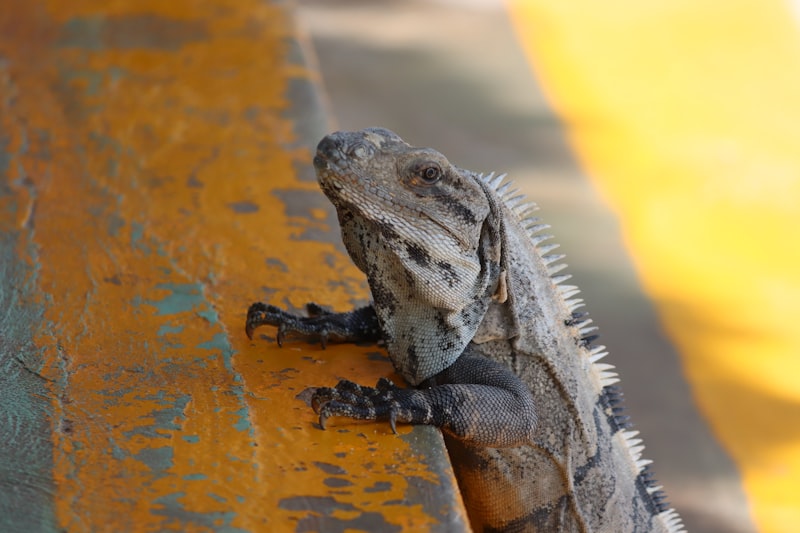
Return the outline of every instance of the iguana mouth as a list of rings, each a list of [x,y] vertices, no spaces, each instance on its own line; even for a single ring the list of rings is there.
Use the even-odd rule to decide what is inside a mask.
[[[326,142],[330,137],[325,137],[319,144],[313,162],[318,177],[318,181],[323,189],[339,193],[344,189],[343,185],[337,179],[344,175],[345,171],[338,163],[342,161],[344,156],[334,141]]]
[[[318,144],[316,153],[313,159],[313,164],[317,173],[318,181],[324,191],[333,192],[338,199],[346,188],[343,181],[352,180],[357,180],[358,176],[354,175],[348,163],[347,153],[352,151],[342,139],[337,138],[337,132],[323,138]]]

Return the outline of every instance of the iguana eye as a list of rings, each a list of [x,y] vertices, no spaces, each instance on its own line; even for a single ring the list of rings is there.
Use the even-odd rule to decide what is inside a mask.
[[[417,174],[425,183],[432,184],[440,180],[442,176],[442,170],[438,165],[434,164],[428,164],[421,167],[417,172]]]

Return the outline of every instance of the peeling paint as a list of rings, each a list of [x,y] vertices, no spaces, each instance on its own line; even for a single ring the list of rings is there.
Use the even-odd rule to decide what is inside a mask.
[[[229,208],[236,213],[241,214],[246,214],[255,213],[259,211],[259,206],[253,202],[245,201],[239,201],[227,204]]]
[[[205,301],[202,295],[202,286],[197,283],[161,283],[156,285],[156,288],[169,291],[169,294],[159,300],[148,301],[148,303],[157,308],[157,315],[171,315],[189,311],[205,305]]]
[[[330,496],[324,497],[299,496],[282,499],[278,505],[284,509],[292,511],[311,511],[315,514],[309,514],[297,521],[295,532],[314,531],[337,532],[343,533],[348,530],[378,531],[385,532],[398,532],[402,530],[399,526],[388,523],[382,514],[375,512],[360,512],[358,508],[352,504],[341,502]],[[354,518],[348,519],[337,516],[342,512],[355,514]]]
[[[79,48],[97,51],[107,49],[145,49],[174,50],[190,43],[201,41],[209,38],[209,31],[204,22],[199,20],[189,21],[169,18],[152,14],[130,15],[113,17],[98,16],[76,17],[69,20],[63,25],[58,45],[65,48]]]
[[[208,531],[213,531],[221,533],[247,533],[247,530],[231,526],[235,516],[233,512],[200,512],[187,510],[181,500],[187,496],[185,492],[176,492],[159,497],[154,500],[156,507],[152,511],[154,515],[160,515],[164,517],[163,527],[166,531],[172,529],[182,530],[200,527]]]

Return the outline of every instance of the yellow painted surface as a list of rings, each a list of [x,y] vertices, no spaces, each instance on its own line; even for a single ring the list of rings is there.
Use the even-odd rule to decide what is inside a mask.
[[[627,242],[647,292],[653,297],[668,333],[676,343],[699,406],[740,469],[754,518],[761,532],[795,532],[800,520],[800,345],[797,322],[800,317],[800,83],[800,35],[798,14],[790,11],[791,3],[772,0],[739,0],[731,2],[685,0],[596,2],[580,1],[557,2],[509,0],[510,10],[521,40],[553,104],[563,118],[580,160],[620,217]]]
[[[386,424],[331,420],[327,432],[316,428],[316,414],[295,396],[309,386],[332,385],[342,376],[368,385],[392,371],[386,358],[366,356],[379,349],[288,342],[279,350],[266,327],[250,342],[244,334],[245,309],[254,300],[299,307],[312,300],[344,310],[368,297],[363,277],[331,241],[339,229],[315,181],[298,177],[298,168],[309,170],[311,140],[299,138],[290,112],[292,83],[312,83],[315,75],[289,57],[295,32],[285,6],[261,1],[108,2],[87,0],[31,2],[14,0],[0,19],[0,129],[4,134],[10,196],[0,196],[4,204],[22,206],[2,223],[21,231],[29,227],[34,252],[18,252],[34,269],[44,317],[33,338],[44,354],[43,374],[51,389],[55,531],[277,531],[324,526],[366,530],[431,529],[449,512],[427,496],[455,483],[447,473],[440,477],[413,443],[424,436],[441,447],[441,438],[429,428],[399,428],[400,438]]]

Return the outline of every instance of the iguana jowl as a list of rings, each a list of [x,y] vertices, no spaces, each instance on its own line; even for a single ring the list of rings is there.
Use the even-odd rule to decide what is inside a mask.
[[[330,416],[383,420],[434,425],[442,429],[473,528],[482,531],[682,532],[680,517],[666,503],[641,455],[642,445],[620,410],[621,396],[612,367],[598,362],[605,354],[603,346],[592,346],[594,328],[574,296],[578,289],[561,283],[570,276],[558,275],[560,258],[539,231],[547,227],[531,216],[532,204],[525,203],[500,176],[485,176],[454,167],[443,155],[431,149],[411,147],[390,130],[375,128],[354,132],[338,132],[325,137],[318,146],[314,163],[321,187],[336,208],[345,245],[354,263],[366,274],[375,304],[346,313],[329,313],[309,303],[310,317],[298,317],[259,302],[248,310],[247,333],[264,324],[278,326],[278,343],[288,331],[348,341],[384,341],[394,367],[413,388],[398,388],[384,378],[373,388],[342,381],[333,388],[318,388],[311,399],[323,427]]]

